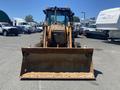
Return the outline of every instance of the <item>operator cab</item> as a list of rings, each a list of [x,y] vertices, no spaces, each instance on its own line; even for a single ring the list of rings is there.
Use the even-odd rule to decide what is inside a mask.
[[[51,44],[48,46],[52,47],[56,47],[58,45],[60,47],[67,47],[67,33],[66,28],[69,26],[68,23],[71,23],[72,25],[74,13],[72,12],[70,8],[63,8],[53,7],[49,7],[51,8],[46,8],[48,9],[44,10],[45,16],[46,14],[46,19],[44,20],[48,23],[46,24],[50,27],[50,31],[49,29],[48,33],[51,33],[51,38],[48,39],[48,43]]]
[[[48,22],[48,25],[57,24],[68,25],[68,22],[72,22],[73,21],[73,17],[74,13],[69,9],[71,8],[61,8],[53,7],[49,7],[51,8],[46,8],[48,9],[44,10],[44,12],[46,16],[46,20],[44,21]]]

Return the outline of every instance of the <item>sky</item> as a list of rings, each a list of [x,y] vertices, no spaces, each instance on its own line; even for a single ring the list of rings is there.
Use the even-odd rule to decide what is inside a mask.
[[[30,14],[31,15],[32,15],[35,21],[40,22],[40,21],[44,21],[45,15],[44,16],[43,10],[48,7],[52,7],[56,6],[59,7],[70,7],[71,9],[75,14],[77,16],[81,18],[83,18],[83,14],[80,12],[86,12],[86,18],[95,17],[97,17],[98,13],[102,10],[111,8],[120,7],[120,0],[0,0],[0,10],[2,10],[7,13],[10,18],[16,17],[20,18],[24,18],[25,16]]]

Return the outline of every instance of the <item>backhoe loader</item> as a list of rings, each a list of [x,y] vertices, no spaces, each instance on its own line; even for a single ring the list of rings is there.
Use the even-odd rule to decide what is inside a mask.
[[[46,16],[44,25],[43,38],[40,42],[41,43],[36,44],[34,47],[22,48],[22,52],[23,58],[20,76],[21,79],[94,79],[94,73],[92,59],[93,52],[93,48],[84,48],[78,47],[76,43],[75,42],[73,31],[73,18],[74,14],[71,10],[70,8],[50,7],[43,10],[43,11]]]

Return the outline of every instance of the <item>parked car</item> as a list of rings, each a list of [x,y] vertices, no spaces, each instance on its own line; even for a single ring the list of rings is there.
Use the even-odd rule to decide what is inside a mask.
[[[96,26],[97,25],[93,24],[89,26],[88,26],[85,31],[96,31]]]
[[[43,26],[41,25],[37,25],[36,28],[36,32],[40,32],[43,31]]]
[[[6,36],[11,34],[17,36],[18,36],[19,33],[17,28],[12,26],[8,23],[4,22],[0,22],[0,33],[2,33],[4,37],[5,36]]]
[[[22,27],[18,26],[14,26],[18,29],[19,34],[23,34],[24,31]]]
[[[98,31],[86,31],[85,37],[86,36],[88,38],[100,39],[107,40],[107,39],[109,36],[107,31],[100,31],[102,32]]]
[[[28,23],[24,22],[20,23],[20,25],[17,25],[23,29],[23,33],[28,34],[32,34],[30,33],[34,32],[32,28]]]
[[[81,26],[80,29],[80,35],[83,34],[84,36],[86,29],[87,31],[87,27],[83,26]]]
[[[23,33],[29,34],[33,32],[34,32],[34,31],[31,25],[23,19],[21,18],[13,18],[13,25],[18,27],[22,29]]]
[[[94,24],[92,25],[91,25],[87,27],[81,27],[81,32],[82,30],[83,35],[86,35],[86,32],[90,31],[88,32],[95,31],[96,31],[96,25]]]

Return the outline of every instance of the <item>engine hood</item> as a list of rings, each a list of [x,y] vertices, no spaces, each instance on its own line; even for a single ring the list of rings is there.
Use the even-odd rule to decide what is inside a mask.
[[[65,25],[61,25],[55,24],[56,25],[51,25],[51,30],[65,30]]]
[[[5,26],[7,27],[3,27],[3,29],[18,29],[16,27],[10,26]]]

